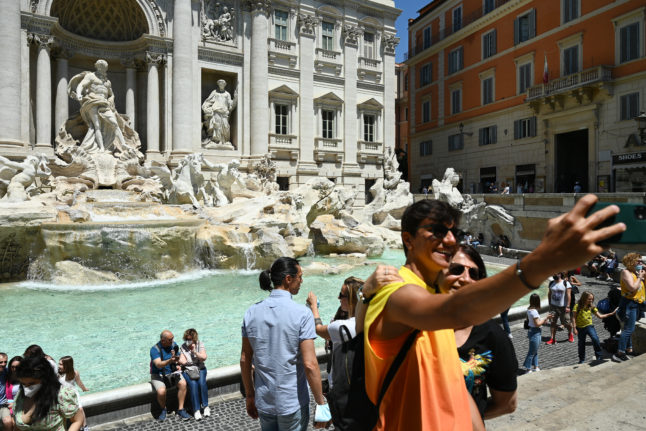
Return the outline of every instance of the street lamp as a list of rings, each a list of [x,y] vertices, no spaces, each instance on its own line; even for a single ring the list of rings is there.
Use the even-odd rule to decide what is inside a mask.
[[[635,121],[637,122],[637,127],[639,131],[642,144],[646,144],[646,114],[645,112],[641,112],[639,116],[635,117]]]
[[[464,126],[462,122],[460,122],[458,128],[459,126],[459,134],[462,135],[466,135],[471,136],[474,134],[471,132],[463,132]]]

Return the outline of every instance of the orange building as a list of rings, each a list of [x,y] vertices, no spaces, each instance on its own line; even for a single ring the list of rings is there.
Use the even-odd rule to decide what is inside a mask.
[[[397,63],[396,68],[397,96],[395,102],[395,117],[396,121],[395,140],[395,150],[402,174],[402,178],[407,181],[408,179],[408,132],[409,128],[408,119],[409,114],[408,99],[408,66],[404,63]]]
[[[408,152],[410,189],[415,190],[442,176],[446,167],[453,167],[460,174],[462,191],[473,193],[502,189],[502,183],[510,186],[511,192],[572,192],[577,181],[584,191],[646,191],[646,147],[640,138],[634,118],[646,107],[646,62],[645,49],[646,5],[642,0],[436,0],[420,9],[418,18],[409,20],[408,93]]]

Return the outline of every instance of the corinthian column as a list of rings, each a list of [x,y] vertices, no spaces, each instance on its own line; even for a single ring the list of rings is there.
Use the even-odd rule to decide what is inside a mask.
[[[391,34],[384,34],[383,41],[383,51],[384,101],[384,111],[383,116],[384,120],[380,127],[383,131],[383,141],[384,157],[388,155],[387,147],[394,150],[396,122],[395,113],[395,99],[389,95],[395,94],[396,90],[395,59],[395,49],[400,39]]]
[[[251,156],[264,155],[268,150],[269,119],[268,110],[268,81],[267,77],[268,71],[267,41],[268,33],[268,20],[271,4],[270,0],[254,0],[248,2],[251,9],[252,26],[251,43],[250,98],[251,102],[250,113],[252,121],[250,123],[250,149]]]
[[[172,84],[172,141],[173,152],[188,153],[192,151],[192,115],[193,109],[192,86],[194,81],[192,71],[192,52],[193,48],[192,41],[192,19],[191,0],[174,0],[173,39]]]
[[[312,15],[300,14],[298,19],[299,27],[299,38],[300,88],[299,119],[300,123],[299,138],[300,145],[299,164],[299,171],[316,170],[313,154],[314,154],[314,138],[317,124],[316,119],[313,115],[314,110],[313,97],[314,50],[314,43],[316,32],[316,28],[319,23],[318,19]]]
[[[126,70],[126,112],[125,112],[130,121],[130,124],[133,130],[136,130],[136,104],[135,100],[136,90],[136,67],[133,60],[129,59],[123,63]]]
[[[52,120],[52,97],[51,74],[50,50],[54,39],[50,36],[34,34],[32,41],[38,44],[37,65],[36,90],[36,147],[40,147],[51,148]]]
[[[3,44],[0,48],[0,102],[0,144],[21,145],[21,87],[22,83],[21,70],[21,44],[24,43],[21,38],[21,31],[20,2],[15,0],[0,0],[0,40]]]
[[[147,53],[146,58],[148,67],[147,90],[147,156],[159,152],[160,109],[159,90],[159,66],[164,62],[164,56],[160,54]]]
[[[69,116],[69,96],[67,92],[68,82],[68,60],[66,51],[59,50],[56,57],[56,85],[54,122],[55,132],[66,122]]]
[[[345,101],[344,120],[344,149],[345,153],[344,162],[344,174],[348,169],[353,170],[357,164],[357,144],[358,139],[357,120],[357,68],[358,54],[357,54],[359,38],[363,36],[363,30],[358,27],[350,25],[345,25],[343,30],[344,40],[344,97]]]

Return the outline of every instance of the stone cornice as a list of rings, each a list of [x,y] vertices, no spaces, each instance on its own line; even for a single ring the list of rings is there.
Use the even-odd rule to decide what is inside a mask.
[[[21,28],[30,32],[44,35],[51,34],[53,28],[58,22],[58,18],[36,15],[32,13],[26,12],[21,12]]]
[[[357,84],[357,88],[383,93],[384,89],[384,85],[378,84],[369,83],[358,81]]]
[[[269,66],[268,69],[268,73],[271,74],[281,76],[291,77],[296,78],[300,78],[300,71],[298,70],[294,70],[278,67],[273,66]]]
[[[212,63],[216,63],[227,64],[237,66],[243,66],[244,56],[241,54],[226,52],[205,47],[198,47],[198,60],[205,61]]]
[[[319,74],[314,74],[313,76],[313,80],[317,82],[327,83],[332,84],[343,86],[345,82],[346,81],[342,78],[332,77]]]

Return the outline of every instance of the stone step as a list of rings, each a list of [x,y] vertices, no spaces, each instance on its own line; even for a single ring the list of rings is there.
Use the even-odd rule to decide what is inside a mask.
[[[518,380],[518,408],[513,414],[486,421],[487,429],[504,431],[531,430],[646,430],[646,409],[643,404],[646,399],[646,355],[642,355],[622,363],[615,363],[609,360],[603,363],[592,366],[588,364],[560,367],[520,376]]]

